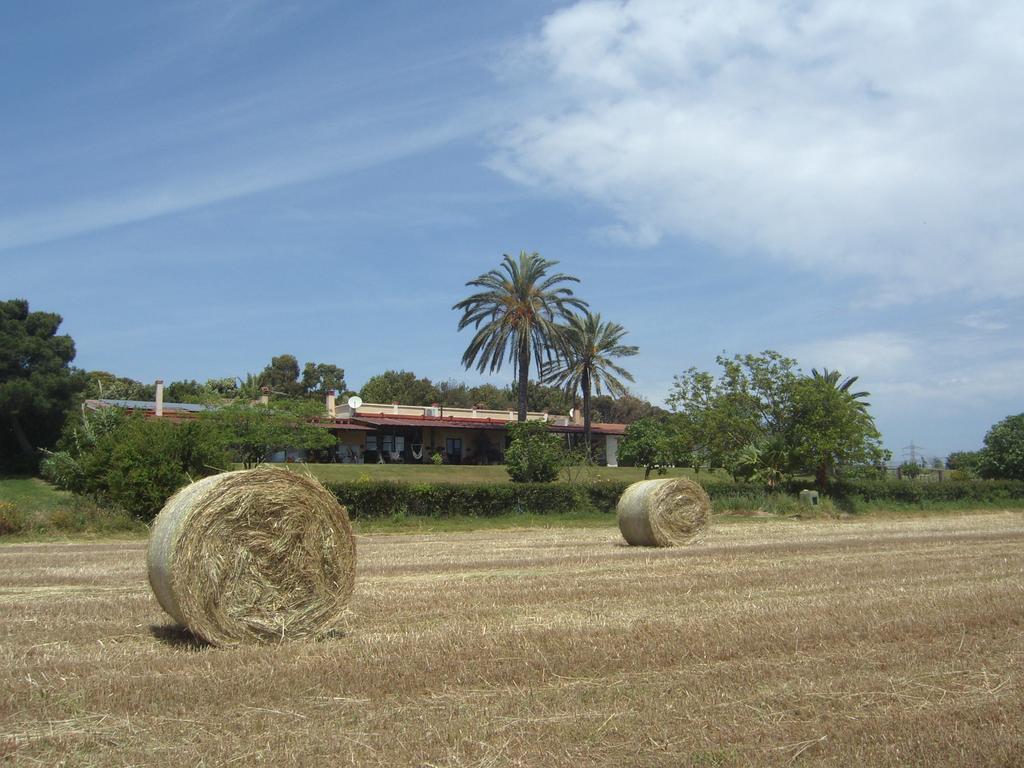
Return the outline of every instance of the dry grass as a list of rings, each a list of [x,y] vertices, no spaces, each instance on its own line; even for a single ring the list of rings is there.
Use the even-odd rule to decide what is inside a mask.
[[[623,546],[615,528],[360,537],[360,565],[347,634],[329,641],[224,649],[203,647],[168,625],[146,585],[143,543],[0,546],[0,753],[16,765],[409,765],[432,766],[1018,765],[1024,763],[1024,516],[1006,513],[896,521],[736,524],[712,529],[701,545],[653,551]]]

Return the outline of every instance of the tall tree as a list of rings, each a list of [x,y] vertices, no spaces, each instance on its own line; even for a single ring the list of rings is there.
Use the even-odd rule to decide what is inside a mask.
[[[817,487],[824,489],[830,477],[844,465],[863,463],[879,463],[887,457],[881,445],[881,438],[862,398],[868,396],[867,392],[851,392],[850,388],[856,377],[841,382],[837,371],[820,375],[815,371],[811,376],[802,376],[794,382],[791,388],[791,413],[786,431],[786,440],[794,468],[814,471]]]
[[[364,401],[372,403],[386,403],[397,402],[409,405],[430,405],[441,400],[441,395],[429,378],[417,378],[413,372],[389,370],[369,378],[358,394]]]
[[[527,393],[531,360],[536,363],[538,370],[552,357],[552,349],[560,343],[562,330],[559,323],[569,320],[575,310],[583,311],[587,304],[575,296],[567,283],[580,281],[576,277],[561,273],[547,273],[559,262],[546,259],[535,253],[521,252],[517,260],[505,254],[500,266],[465,284],[482,290],[453,305],[453,309],[463,313],[458,325],[460,331],[471,326],[476,330],[461,360],[467,369],[475,364],[480,373],[498,371],[506,359],[513,364],[518,386],[518,421],[526,421]]]
[[[1007,417],[996,424],[984,436],[984,447],[980,453],[980,473],[983,478],[1024,480],[1024,413]]]
[[[332,364],[307,362],[303,368],[301,384],[305,394],[312,397],[324,397],[329,391],[333,390],[340,393],[346,390],[345,374],[344,369]]]
[[[854,376],[842,379],[842,374],[837,370],[830,370],[824,367],[821,372],[812,367],[812,378],[817,379],[834,388],[838,391],[848,395],[860,410],[866,411],[870,404],[864,401],[864,398],[869,397],[870,393],[865,391],[855,392],[849,391],[860,377]]]
[[[74,396],[85,387],[84,374],[69,367],[75,356],[75,347],[70,335],[56,335],[63,318],[58,314],[43,312],[30,312],[28,301],[16,299],[0,302],[0,463],[10,467],[34,470],[38,462],[37,448],[53,446],[59,436],[66,413]]]
[[[632,382],[634,377],[611,359],[635,356],[639,347],[621,344],[627,332],[620,324],[602,321],[600,314],[593,314],[587,311],[571,317],[563,333],[557,359],[545,368],[544,380],[562,387],[573,396],[579,391],[582,395],[584,420],[584,446],[589,456],[591,449],[591,391],[600,395],[604,391],[615,396],[624,396],[628,390],[622,379]]]
[[[259,375],[258,382],[261,387],[268,387],[273,393],[283,395],[287,397],[296,397],[302,394],[303,388],[299,380],[299,365],[296,357],[290,354],[285,354],[272,357],[270,364]]]

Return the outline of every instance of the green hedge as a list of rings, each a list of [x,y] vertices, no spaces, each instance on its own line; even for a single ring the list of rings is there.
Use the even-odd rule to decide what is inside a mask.
[[[500,483],[478,484],[406,483],[391,481],[353,481],[328,483],[328,487],[348,510],[353,519],[379,518],[399,514],[436,517],[463,515],[489,517],[510,513],[557,514],[588,510],[612,513],[620,495],[628,484],[624,482],[602,482],[584,485],[565,483]]]
[[[866,502],[892,501],[903,503],[958,502],[998,503],[1003,501],[1024,500],[1024,481],[1000,481],[982,480],[927,482],[908,480],[878,480],[858,479],[835,482],[829,490],[829,494],[839,499],[856,497]]]
[[[553,514],[586,511],[597,511],[612,514],[628,482],[603,480],[592,483],[502,483],[480,484],[410,483],[391,481],[357,481],[327,483],[328,487],[348,510],[353,519],[389,517],[396,514],[435,517],[462,515],[489,517],[510,513]],[[849,480],[833,484],[828,495],[841,500],[927,504],[931,502],[968,502],[991,503],[1024,499],[1024,481],[975,481],[923,482],[887,480]],[[714,501],[747,500],[754,504],[770,495],[764,487],[754,483],[698,477],[699,481]],[[795,496],[803,488],[814,487],[806,482],[793,481],[778,490]]]

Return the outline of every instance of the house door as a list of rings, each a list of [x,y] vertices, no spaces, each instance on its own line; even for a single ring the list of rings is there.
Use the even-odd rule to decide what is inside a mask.
[[[461,464],[462,458],[462,438],[446,438],[446,455],[448,463],[455,464]]]

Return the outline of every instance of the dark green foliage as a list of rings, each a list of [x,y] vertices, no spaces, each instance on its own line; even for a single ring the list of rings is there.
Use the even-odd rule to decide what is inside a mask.
[[[653,405],[647,401],[628,393],[614,399],[609,395],[597,395],[592,400],[593,418],[595,422],[630,424],[646,417],[664,417],[668,412]]]
[[[899,466],[899,472],[901,477],[905,477],[910,479],[914,479],[921,475],[923,471],[921,466],[913,462],[905,462]]]
[[[574,407],[574,401],[561,387],[544,385],[536,381],[529,380],[526,387],[526,398],[527,410],[533,412],[547,412],[553,414],[567,414],[569,410]],[[514,383],[504,389],[505,400],[512,411],[517,409],[518,385]]]
[[[299,365],[295,356],[287,354],[272,357],[270,364],[266,366],[257,378],[258,386],[269,388],[272,394],[291,398],[297,397],[303,393],[303,387],[299,380]]]
[[[166,386],[164,390],[164,401],[176,403],[200,403],[210,398],[212,393],[205,385],[193,380],[175,381]]]
[[[521,483],[550,482],[556,480],[565,460],[565,450],[561,439],[548,430],[546,423],[538,421],[526,421],[509,424],[508,429],[512,441],[505,453],[506,468],[513,482]]]
[[[0,302],[0,466],[6,470],[36,471],[40,455],[39,450],[52,447],[58,439],[68,410],[77,394],[85,388],[85,375],[69,367],[75,356],[75,344],[69,335],[56,335],[63,318],[58,314],[43,312],[30,312],[28,301],[15,299]]]
[[[604,483],[591,486],[562,483],[439,484],[419,483],[411,484],[386,481],[328,483],[329,488],[346,507],[354,520],[404,515],[439,517],[465,515],[488,517],[512,513],[559,514],[588,509],[613,512],[618,499],[627,483]]]
[[[1024,480],[1024,413],[1016,415],[1007,417],[993,426],[985,436],[978,469],[983,478]]]
[[[866,502],[894,502],[920,504],[931,502],[963,502],[998,503],[1002,501],[1024,500],[1024,481],[1010,480],[997,481],[973,480],[934,482],[911,482],[895,480],[844,479],[831,483],[828,493],[839,499],[855,497]],[[790,493],[798,493],[800,483],[792,482],[786,486]]]
[[[945,462],[946,469],[957,471],[968,477],[974,477],[978,476],[982,456],[980,451],[957,451],[949,454]]]
[[[514,398],[510,397],[507,390],[502,389],[492,384],[484,384],[471,387],[465,383],[451,379],[441,382],[437,382],[435,386],[440,399],[436,401],[445,406],[451,407],[470,408],[477,406],[487,409],[502,410],[514,408]]]
[[[441,393],[428,378],[417,378],[413,372],[389,370],[369,378],[358,394],[367,403],[387,403],[398,402],[403,404],[428,406],[441,401]]]
[[[623,481],[600,481],[580,484],[562,483],[459,484],[405,483],[390,481],[331,482],[326,485],[347,508],[353,519],[385,518],[396,515],[439,517],[466,515],[486,517],[518,512],[555,515],[569,512],[598,511],[613,515],[620,496],[630,483]],[[1024,502],[1024,481],[978,481],[911,483],[892,480],[858,480],[835,483],[828,491],[833,498],[853,504],[867,503],[925,505],[929,503],[958,502],[989,504]],[[729,503],[744,502],[751,508],[766,504],[772,497],[761,483],[737,482],[701,477],[699,481],[714,502],[728,507]],[[792,500],[808,484],[804,481],[790,481],[781,488]]]
[[[149,521],[176,490],[195,479],[228,468],[228,459],[208,425],[201,422],[172,423],[164,419],[147,419],[139,415],[125,416],[114,409],[105,409],[97,414],[85,414],[62,439],[64,449],[47,458],[43,466],[44,476],[59,487],[123,510],[140,520]]]
[[[329,391],[344,392],[346,388],[345,375],[344,369],[332,364],[307,362],[303,368],[301,384],[305,394],[310,397],[323,398]]]

